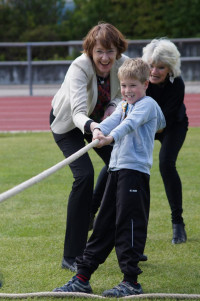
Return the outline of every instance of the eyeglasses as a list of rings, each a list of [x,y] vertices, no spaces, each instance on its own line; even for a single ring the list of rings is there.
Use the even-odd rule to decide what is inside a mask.
[[[110,50],[106,51],[96,50],[95,52],[98,57],[103,57],[104,55],[105,54],[110,57],[115,57],[116,55],[116,50]]]

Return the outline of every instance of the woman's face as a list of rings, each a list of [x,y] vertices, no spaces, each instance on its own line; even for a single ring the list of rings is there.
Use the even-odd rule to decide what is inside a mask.
[[[109,74],[112,67],[116,59],[117,54],[117,50],[115,46],[112,43],[110,49],[107,49],[102,46],[98,40],[96,42],[95,48],[94,46],[92,54],[93,56],[93,62],[94,62],[97,75],[101,76],[102,77],[107,77]]]
[[[157,62],[159,63],[151,63],[150,66],[150,79],[149,79],[152,84],[159,84],[165,81],[165,80],[167,76],[170,72],[170,71],[169,67],[165,64],[161,62]]]

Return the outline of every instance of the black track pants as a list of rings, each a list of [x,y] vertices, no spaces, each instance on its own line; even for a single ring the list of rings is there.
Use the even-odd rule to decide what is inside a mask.
[[[105,191],[101,207],[95,224],[93,233],[88,242],[86,248],[82,257],[77,258],[78,272],[89,278],[93,272],[97,269],[98,265],[104,262],[114,247],[115,247],[116,252],[120,268],[126,279],[126,280],[135,281],[141,272],[138,266],[139,258],[139,254],[143,254],[145,246],[147,234],[147,229],[149,214],[150,201],[149,180],[149,175],[133,170],[123,169],[123,170],[112,172],[109,174]]]

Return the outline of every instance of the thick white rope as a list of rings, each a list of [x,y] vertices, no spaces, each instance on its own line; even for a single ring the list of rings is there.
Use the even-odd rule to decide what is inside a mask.
[[[69,157],[58,163],[50,168],[22,183],[16,186],[11,189],[0,194],[0,202],[2,202],[11,197],[21,192],[31,186],[41,181],[57,171],[67,165],[68,165],[80,157],[92,148],[96,146],[100,140],[96,139]]]
[[[7,294],[1,293],[0,295],[0,299],[3,298],[23,299],[34,297],[50,297],[59,298],[70,297],[95,298],[99,298],[104,299],[104,297],[98,295],[82,293],[70,292],[37,292],[37,293],[11,294]]]
[[[80,157],[92,148],[98,144],[99,140],[96,139],[69,157],[60,162],[52,167],[46,170],[34,177],[24,182],[1,194],[0,195],[0,203],[11,197],[17,194],[31,186],[41,181],[57,171],[67,165],[68,165]],[[37,292],[33,293],[24,293],[14,294],[4,293],[0,293],[0,299],[2,298],[7,299],[5,298],[12,299],[25,299],[33,297],[52,297],[56,298],[71,297],[97,298],[101,299],[105,299],[105,297],[98,295],[82,293],[70,292]],[[167,299],[165,298],[172,299],[200,299],[200,295],[192,294],[174,294],[156,293],[148,294],[134,295],[121,298],[124,299],[136,299],[134,298],[143,299]]]
[[[163,293],[151,293],[149,294],[142,294],[138,295],[130,296],[123,297],[123,299],[136,299],[134,298],[143,299],[182,299],[194,299],[198,300],[200,299],[200,295],[198,294],[181,294]]]
[[[105,297],[99,295],[82,293],[74,292],[39,292],[35,293],[13,294],[0,293],[0,299],[2,298],[7,299],[5,298],[12,299],[24,299],[34,297],[39,297],[37,298],[44,297],[51,297],[58,298],[71,297],[92,298],[105,299]],[[196,294],[184,294],[156,293],[153,293],[149,294],[133,295],[120,298],[121,299],[188,299],[194,299],[198,300],[200,299],[200,295]]]

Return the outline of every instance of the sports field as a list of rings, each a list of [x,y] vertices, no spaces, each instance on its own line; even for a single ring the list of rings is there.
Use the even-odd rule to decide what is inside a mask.
[[[67,200],[73,180],[69,167],[65,167],[48,178],[0,204],[0,272],[3,276],[3,285],[0,291],[0,300],[9,300],[2,296],[3,293],[15,293],[50,292],[56,287],[62,285],[74,275],[69,271],[61,269],[61,264],[65,226]],[[164,190],[158,167],[159,142],[155,141],[154,162],[151,172],[151,207],[147,242],[145,252],[148,257],[148,262],[139,263],[143,273],[138,277],[145,293],[150,294],[168,293],[175,294],[186,294],[182,298],[189,300],[194,293],[200,300],[200,258],[199,254],[200,246],[200,195],[199,180],[200,158],[199,95],[195,93],[195,96],[187,94],[185,102],[190,121],[190,125],[184,146],[181,150],[177,163],[183,186],[184,217],[188,239],[187,243],[179,245],[171,245],[172,232],[169,207]],[[18,97],[12,97],[9,103],[9,111],[3,110],[2,104],[9,98],[0,98],[0,139],[1,143],[0,178],[0,194],[32,177],[63,160],[62,154],[58,149],[49,130],[48,119],[51,97],[28,98],[30,104],[23,102],[24,98],[20,97],[21,105],[14,106]],[[113,250],[108,259],[97,271],[91,279],[91,285],[95,294],[100,296],[103,291],[116,285],[123,279]],[[89,150],[95,167],[95,180],[103,164],[93,150]],[[26,121],[26,127],[21,126],[22,115]],[[49,297],[42,297],[41,300],[53,300]],[[2,128],[7,124],[13,125],[9,128]],[[158,294],[153,300],[161,298]],[[23,103],[27,110],[23,112]],[[72,300],[84,300],[77,297]],[[20,126],[20,128],[14,127],[14,124]],[[39,300],[35,297],[30,300]],[[43,123],[39,127],[41,119]],[[196,101],[197,105],[193,105]]]

